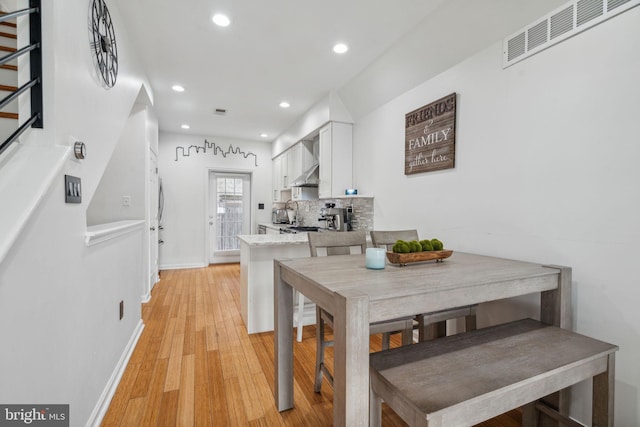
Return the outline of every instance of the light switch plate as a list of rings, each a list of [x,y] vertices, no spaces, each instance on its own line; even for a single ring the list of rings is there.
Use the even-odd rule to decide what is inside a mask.
[[[81,181],[80,177],[65,175],[65,203],[74,203],[78,204],[81,203],[82,199]]]

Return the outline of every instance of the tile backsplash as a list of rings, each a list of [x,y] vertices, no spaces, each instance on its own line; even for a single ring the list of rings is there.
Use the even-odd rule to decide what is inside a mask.
[[[369,231],[373,229],[373,219],[374,215],[373,208],[373,198],[366,198],[346,198],[332,199],[312,200],[298,201],[298,220],[300,225],[309,226],[318,226],[324,228],[327,224],[323,221],[319,221],[321,209],[328,203],[335,203],[335,208],[346,208],[349,206],[353,206],[353,217],[352,226],[354,230],[364,230]]]

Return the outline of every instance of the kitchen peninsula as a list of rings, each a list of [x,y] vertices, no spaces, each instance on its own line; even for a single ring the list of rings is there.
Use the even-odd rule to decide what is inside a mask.
[[[249,334],[262,332],[273,331],[274,327],[273,273],[274,259],[288,259],[301,258],[310,256],[307,233],[300,233],[296,234],[271,234],[237,235],[240,242],[241,275],[240,280],[240,294],[241,314]],[[308,300],[305,304],[304,317],[304,325],[315,324],[315,305]]]

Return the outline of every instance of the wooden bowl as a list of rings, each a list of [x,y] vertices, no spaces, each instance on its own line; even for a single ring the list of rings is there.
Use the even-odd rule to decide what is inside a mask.
[[[404,265],[411,263],[429,261],[434,260],[439,261],[451,256],[454,250],[448,250],[435,251],[428,251],[408,253],[396,253],[388,251],[387,254],[387,258],[390,263]]]

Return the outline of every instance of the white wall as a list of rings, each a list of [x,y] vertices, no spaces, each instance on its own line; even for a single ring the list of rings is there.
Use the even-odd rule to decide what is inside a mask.
[[[159,138],[159,167],[165,195],[165,202],[161,238],[165,242],[160,248],[160,268],[182,268],[208,265],[206,254],[208,230],[206,209],[208,181],[208,170],[213,169],[223,171],[248,172],[252,174],[251,207],[252,233],[256,231],[256,224],[260,222],[271,222],[271,200],[272,176],[271,145],[267,143],[237,140],[219,137],[190,136],[161,132]],[[230,144],[246,152],[256,153],[257,159],[257,167],[252,156],[245,158],[242,154],[214,155],[212,150],[196,152],[192,148],[190,157],[183,157],[181,151],[176,159],[176,147],[203,146],[206,139],[227,151]],[[258,210],[258,203],[264,203],[264,210]]]
[[[147,123],[147,112],[145,108],[136,105],[124,128],[106,169],[94,194],[87,209],[87,225],[92,225],[131,219],[145,219],[146,209],[147,196],[145,191],[148,150],[146,137]],[[129,197],[129,205],[125,206],[122,201],[124,196]]]
[[[140,292],[143,279],[143,234],[140,230],[103,244],[90,247],[85,246],[86,209],[118,140],[138,94],[146,79],[138,64],[114,2],[108,3],[117,34],[120,69],[116,87],[106,91],[97,81],[88,45],[88,0],[68,0],[63,3],[43,2],[44,130],[31,130],[16,149],[68,144],[71,135],[87,143],[87,159],[79,161],[69,159],[29,218],[22,232],[0,265],[0,335],[3,341],[0,352],[0,403],[70,403],[71,426],[84,426],[92,417],[125,349],[140,324]],[[83,203],[64,204],[64,174],[80,176],[83,186]],[[125,314],[123,321],[118,319],[119,300],[124,300]]]
[[[620,345],[616,369],[616,424],[622,426],[640,425],[640,372],[636,361],[640,359],[640,325],[636,319],[640,297],[636,263],[640,256],[640,200],[638,196],[640,145],[638,141],[638,118],[640,114],[640,52],[635,45],[640,36],[640,8],[636,8],[503,71],[501,64],[502,46],[500,42],[401,95],[359,120],[354,127],[354,185],[364,193],[375,194],[375,227],[385,229],[417,227],[423,237],[438,237],[454,250],[572,266],[574,323],[576,331]],[[404,176],[404,114],[452,92],[458,92],[456,168],[444,171]],[[532,298],[482,308],[479,321],[484,324],[535,312]],[[574,398],[572,414],[582,421],[590,422],[589,392],[584,384]],[[496,314],[495,308],[502,308],[505,312]]]
[[[273,141],[272,146],[272,157],[275,157],[283,152],[304,138],[308,138],[312,134],[317,134],[320,128],[330,121],[334,121],[348,123],[353,123],[353,119],[340,98],[335,92],[331,92],[326,96],[315,104],[308,110],[293,124]]]

